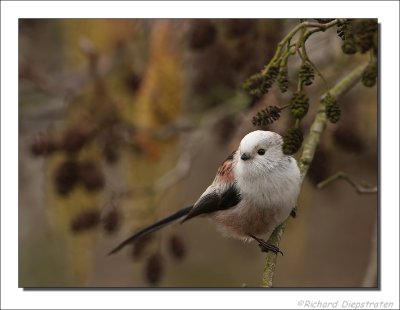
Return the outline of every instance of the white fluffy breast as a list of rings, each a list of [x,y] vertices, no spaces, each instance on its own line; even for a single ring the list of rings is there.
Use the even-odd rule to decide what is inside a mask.
[[[242,166],[238,165],[238,170],[236,175],[237,183],[243,197],[247,199],[260,208],[282,208],[287,209],[289,214],[293,207],[295,207],[300,190],[300,172],[296,162],[292,157],[285,157],[277,165],[270,169],[266,169],[265,167],[258,167],[265,170],[260,170],[256,172],[248,166]]]
[[[236,154],[235,161],[234,172],[238,187],[243,197],[251,201],[255,205],[269,208],[282,207],[293,208],[296,204],[297,197],[300,190],[300,172],[295,159],[290,156],[284,155],[282,151],[282,137],[278,134],[273,132],[257,130],[247,134],[241,141],[238,154]],[[239,155],[245,152],[249,154],[248,158],[243,161]],[[258,153],[261,148],[263,153]]]

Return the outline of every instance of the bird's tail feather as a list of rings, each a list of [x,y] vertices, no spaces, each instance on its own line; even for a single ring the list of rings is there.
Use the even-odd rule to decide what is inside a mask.
[[[190,206],[176,212],[169,216],[163,219],[162,219],[151,225],[142,229],[122,242],[116,247],[107,254],[109,255],[114,254],[130,243],[132,243],[141,237],[150,233],[154,232],[175,221],[187,215],[192,208],[194,206]]]

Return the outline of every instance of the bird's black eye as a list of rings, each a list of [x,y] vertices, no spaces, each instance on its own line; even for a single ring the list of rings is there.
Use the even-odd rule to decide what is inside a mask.
[[[260,155],[264,155],[265,153],[265,149],[260,149],[256,152]]]

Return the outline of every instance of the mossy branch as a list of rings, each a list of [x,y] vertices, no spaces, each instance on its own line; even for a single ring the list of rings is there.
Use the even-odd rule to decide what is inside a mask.
[[[302,153],[298,163],[300,170],[302,180],[303,182],[314,156],[315,152],[327,123],[327,118],[324,104],[320,104],[318,110],[309,131],[307,138],[304,143]],[[341,80],[332,88],[328,91],[332,97],[338,98],[358,83],[366,66],[365,64],[359,66],[352,71]],[[262,287],[272,287],[273,282],[273,278],[275,271],[277,258],[276,254],[267,252],[262,282]],[[275,229],[269,240],[270,243],[278,247],[288,221],[287,218],[282,224]]]

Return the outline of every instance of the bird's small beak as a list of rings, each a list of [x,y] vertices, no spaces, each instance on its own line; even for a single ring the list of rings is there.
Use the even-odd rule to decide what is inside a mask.
[[[241,155],[241,159],[245,161],[251,158],[250,155],[246,154],[248,153],[244,153]]]

